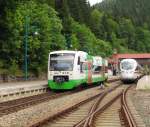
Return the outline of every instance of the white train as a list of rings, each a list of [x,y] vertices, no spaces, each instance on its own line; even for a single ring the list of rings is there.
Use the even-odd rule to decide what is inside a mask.
[[[48,67],[48,85],[50,89],[57,90],[67,90],[72,89],[76,87],[88,85],[92,85],[96,83],[104,82],[108,77],[107,73],[108,61],[99,56],[92,56],[85,52],[81,51],[54,51],[56,52],[52,52],[49,54]]]
[[[140,77],[142,74],[142,68],[137,62],[135,59],[123,59],[120,63],[120,77],[123,82],[132,82],[136,81],[136,79]]]

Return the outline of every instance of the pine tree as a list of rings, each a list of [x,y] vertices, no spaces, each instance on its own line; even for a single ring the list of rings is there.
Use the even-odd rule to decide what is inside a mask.
[[[68,0],[68,4],[71,15],[75,20],[83,24],[85,24],[89,26],[90,24],[91,14],[90,16],[91,12],[91,8],[89,2],[86,1],[88,0]]]

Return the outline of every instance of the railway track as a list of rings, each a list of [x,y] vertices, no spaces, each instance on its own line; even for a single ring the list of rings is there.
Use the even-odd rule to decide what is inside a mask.
[[[74,93],[81,92],[81,90],[81,89],[76,89],[76,90],[64,92],[60,92],[58,93],[50,91],[52,92],[48,92],[41,94],[28,97],[26,97],[18,99],[5,102],[0,103],[0,117],[4,115],[7,115],[18,111],[32,106],[35,105],[39,104],[40,103],[48,101],[52,99],[55,99],[59,97],[66,96],[64,95],[69,95]],[[83,88],[85,89],[82,89],[82,91],[86,90],[88,88]]]
[[[127,86],[122,86],[118,87],[119,85],[111,89],[107,90],[100,94],[90,99],[90,98],[86,101],[83,102],[69,109],[59,113],[56,115],[48,118],[37,123],[32,125],[31,127],[78,127],[125,127],[136,127],[136,124],[133,125],[133,126],[129,123],[132,123],[131,120],[132,119],[133,120],[132,114],[130,112],[128,107],[128,110],[125,110],[126,114],[126,116],[125,116],[123,107],[124,107],[125,104],[127,107],[127,103],[128,102],[124,101],[126,94],[127,90],[131,88]],[[131,119],[130,118],[128,117],[131,117]]]
[[[16,112],[23,109],[27,108],[31,106],[36,105],[43,102],[48,101],[52,99],[56,99],[56,98],[71,94],[74,92],[68,91],[68,92],[60,93],[49,92],[42,94],[32,96],[18,99],[5,102],[0,103],[0,117],[4,115],[5,115]]]
[[[105,111],[100,115],[97,116],[94,121],[92,126],[97,127],[121,127],[123,120],[121,121],[119,116],[118,114],[121,107],[120,104],[120,100],[118,99],[117,98],[116,102],[115,102]]]
[[[94,111],[97,107],[97,106],[102,99],[103,99],[106,94],[107,93],[108,93],[114,90],[115,89],[116,89],[121,85],[119,84],[120,85],[116,85],[113,87],[108,89],[104,92],[100,93],[93,97],[89,98],[88,99],[81,102],[71,107],[70,108],[56,114],[55,115],[41,121],[37,122],[37,123],[32,125],[32,127],[44,126],[45,127],[51,126],[58,127],[71,127],[75,125],[75,124],[86,116]]]
[[[89,115],[81,121],[74,126],[75,127],[137,127],[137,125],[131,113],[127,104],[126,97],[127,90],[130,89],[131,86],[125,89],[125,90],[121,92],[117,91],[116,94],[111,96],[111,94],[109,95],[103,100],[101,102],[98,109],[96,109],[93,113]]]
[[[122,86],[112,91],[111,93],[109,92],[110,93],[105,95],[105,96],[100,102],[97,106],[97,108],[90,113],[92,114],[90,114],[81,121],[76,124],[75,127],[80,127],[85,126],[83,127],[95,126],[97,127],[97,123],[93,124],[93,120],[94,122],[97,116],[97,118],[100,117],[96,115],[98,115],[105,111],[110,105],[111,107],[111,104],[115,101],[121,96],[122,92],[122,91],[124,88],[124,86]],[[108,121],[107,121],[108,123],[110,122]]]

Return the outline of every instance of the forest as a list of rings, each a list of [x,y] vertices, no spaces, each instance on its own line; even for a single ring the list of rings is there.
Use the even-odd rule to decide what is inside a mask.
[[[150,52],[150,21],[148,0],[104,0],[100,3],[93,6],[91,6],[87,0],[19,0],[8,0],[4,1],[0,1],[0,75],[5,78],[10,76],[13,77],[24,77],[24,62],[25,40],[27,41],[27,49],[28,69],[28,77],[41,77],[46,75],[47,69],[48,53],[52,51],[59,50],[80,50],[85,51],[92,55],[99,55],[103,57],[107,57],[111,56],[114,52],[121,53],[141,53]],[[24,34],[28,31],[28,35]]]

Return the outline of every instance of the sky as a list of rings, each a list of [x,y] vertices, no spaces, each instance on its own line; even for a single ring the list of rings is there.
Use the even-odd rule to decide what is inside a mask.
[[[90,4],[93,5],[97,3],[103,1],[101,0],[89,0]]]

